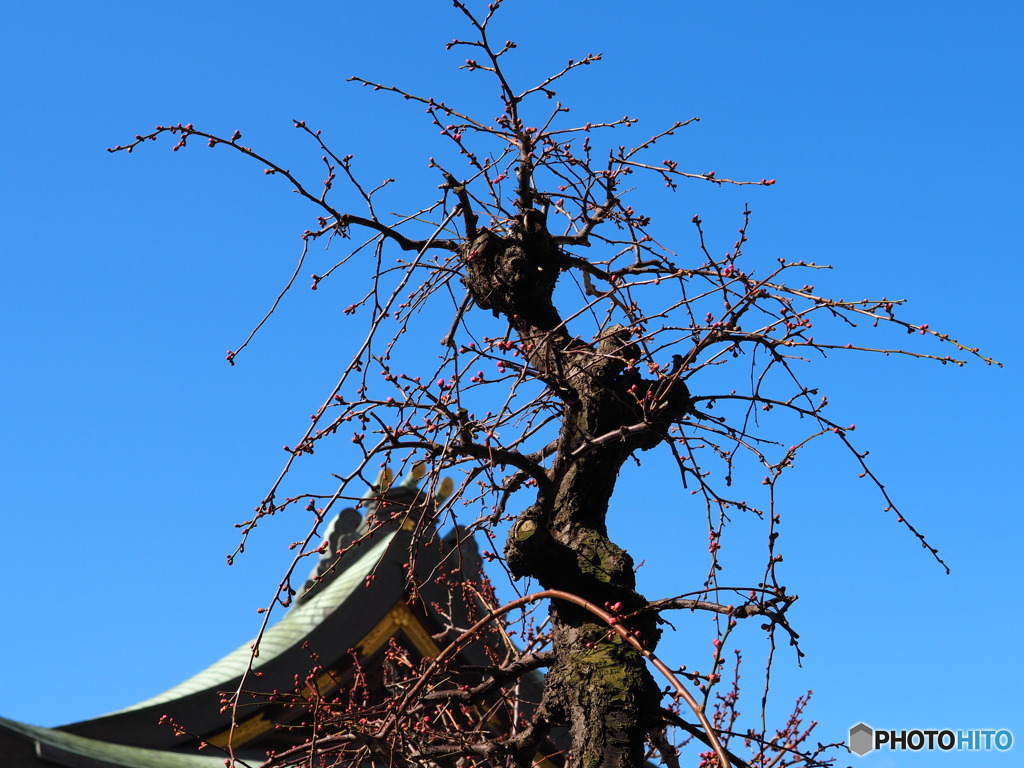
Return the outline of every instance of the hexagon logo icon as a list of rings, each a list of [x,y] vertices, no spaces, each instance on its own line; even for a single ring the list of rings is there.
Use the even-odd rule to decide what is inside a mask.
[[[873,729],[865,723],[859,723],[849,729],[849,746],[851,751],[859,756],[864,756],[873,750]]]

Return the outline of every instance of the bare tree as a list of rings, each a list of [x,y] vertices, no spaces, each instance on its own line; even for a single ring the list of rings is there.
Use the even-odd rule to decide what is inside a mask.
[[[839,350],[907,355],[962,366],[958,352],[988,360],[939,331],[898,317],[899,300],[840,300],[817,293],[809,276],[826,266],[781,258],[770,268],[753,269],[744,257],[750,211],[744,209],[738,236],[724,256],[713,256],[699,218],[658,230],[688,240],[682,256],[660,240],[650,220],[630,204],[633,183],[771,186],[773,180],[743,181],[684,171],[674,161],[652,159],[652,151],[692,121],[678,121],[634,146],[598,142],[636,119],[572,123],[554,91],[561,78],[602,58],[590,53],[529,88],[510,83],[502,64],[516,43],[490,38],[498,0],[479,13],[455,0],[473,32],[447,46],[468,52],[461,68],[491,79],[501,96],[497,120],[391,85],[351,78],[420,106],[458,152],[459,167],[432,158],[441,191],[436,201],[404,214],[382,214],[375,203],[383,184],[369,189],[353,173],[352,156],[333,152],[317,130],[295,121],[322,154],[326,179],[313,185],[233,136],[218,136],[190,124],[163,126],[111,151],[130,151],[165,134],[176,138],[175,150],[199,140],[243,154],[289,184],[318,211],[317,225],[306,232],[291,288],[315,242],[347,249],[335,265],[312,276],[312,289],[325,287],[361,259],[376,265],[369,284],[346,287],[357,294],[345,311],[367,331],[299,441],[289,448],[286,465],[244,530],[243,540],[262,517],[305,503],[314,523],[295,560],[319,551],[319,525],[340,500],[359,499],[368,484],[385,493],[379,468],[426,461],[433,484],[446,469],[459,477],[453,497],[420,513],[419,527],[450,518],[463,522],[465,535],[506,536],[502,551],[484,552],[514,579],[534,578],[544,589],[481,617],[481,625],[540,600],[549,600],[549,620],[522,630],[523,647],[470,685],[444,682],[441,660],[410,673],[410,683],[385,704],[353,716],[351,706],[315,744],[271,759],[273,765],[299,764],[313,752],[339,762],[376,755],[418,763],[528,764],[552,726],[569,726],[573,759],[583,766],[640,766],[653,748],[670,767],[678,765],[679,745],[697,739],[701,765],[829,765],[822,744],[812,745],[801,698],[791,719],[776,731],[737,726],[738,665],[729,681],[726,649],[736,623],[756,616],[774,649],[776,633],[796,645],[786,614],[794,599],[776,576],[778,523],[772,490],[798,452],[821,435],[841,441],[895,512],[893,503],[844,426],[826,416],[827,398],[801,380],[803,363]],[[692,547],[709,553],[707,578],[682,595],[653,601],[636,591],[633,559],[608,537],[606,522],[620,467],[654,449],[670,453],[681,485],[701,501],[683,513],[706,515],[709,539]],[[649,670],[667,611],[708,612],[719,617],[711,668],[704,673],[661,666],[676,698],[666,709],[662,689]],[[542,703],[528,722],[501,733],[460,728],[456,721],[422,715],[512,690],[524,672],[547,667]],[[719,583],[719,543],[726,525],[736,514],[762,518],[768,540],[761,579],[740,589]],[[284,496],[283,485],[293,464],[336,436],[352,440],[363,461],[329,493],[305,492]],[[868,345],[854,329],[860,324],[894,326],[947,346],[952,354]],[[764,479],[765,494],[759,502],[733,491],[733,471]],[[788,415],[804,427],[803,435],[789,448],[774,436]],[[430,333],[441,354],[433,365],[416,353]],[[898,511],[899,520],[942,565],[940,555]],[[334,199],[354,197],[365,207],[360,214],[338,207]],[[277,599],[286,605],[295,593],[289,570]],[[253,336],[227,356],[232,365]]]

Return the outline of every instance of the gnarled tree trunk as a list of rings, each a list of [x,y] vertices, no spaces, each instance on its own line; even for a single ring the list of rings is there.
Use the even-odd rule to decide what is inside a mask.
[[[597,339],[585,342],[571,335],[552,302],[552,293],[566,257],[548,232],[541,212],[527,208],[504,237],[484,229],[464,247],[462,255],[467,268],[465,283],[477,305],[505,316],[517,332],[527,362],[562,402],[561,425],[548,483],[540,487],[536,503],[521,513],[511,532],[504,551],[514,575],[535,577],[545,588],[564,590],[628,616],[644,609],[648,601],[636,591],[632,557],[607,537],[606,516],[619,469],[634,450],[651,448],[664,438],[671,423],[681,417],[691,405],[685,386],[670,376],[646,381],[631,363],[639,356],[628,329],[616,325]],[[572,604],[554,604],[551,611],[556,662],[549,672],[542,714],[551,721],[569,723],[575,757],[586,768],[639,768],[643,762],[645,734],[659,722],[659,691],[641,655],[590,613]],[[654,615],[644,613],[623,621],[652,650],[660,635]]]

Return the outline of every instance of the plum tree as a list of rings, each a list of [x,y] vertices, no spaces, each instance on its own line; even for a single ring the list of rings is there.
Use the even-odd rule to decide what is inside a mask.
[[[771,500],[759,505],[732,490],[732,472],[758,468],[769,491],[807,443],[824,434],[842,442],[872,481],[874,476],[845,426],[830,420],[822,393],[802,383],[800,367],[809,356],[851,350],[901,354],[960,365],[959,352],[992,362],[943,333],[898,317],[899,300],[844,300],[817,293],[807,277],[824,266],[781,257],[768,268],[747,266],[747,209],[738,236],[724,256],[712,256],[699,216],[686,223],[693,242],[682,257],[663,243],[649,218],[632,206],[634,178],[675,187],[682,183],[771,186],[773,179],[744,181],[684,170],[673,160],[653,161],[651,152],[691,121],[678,121],[634,146],[600,143],[603,137],[637,122],[631,117],[600,123],[572,123],[555,90],[562,78],[601,59],[590,53],[530,87],[514,86],[502,65],[517,44],[490,37],[500,0],[479,13],[455,0],[473,33],[447,46],[470,53],[460,68],[493,79],[501,98],[497,120],[387,84],[351,79],[419,105],[456,150],[461,166],[431,158],[439,185],[439,197],[409,214],[379,214],[374,201],[382,186],[370,190],[355,177],[351,156],[333,152],[319,131],[295,121],[322,154],[327,177],[316,186],[242,142],[240,131],[225,137],[188,124],[161,126],[112,151],[127,151],[168,134],[178,150],[196,139],[240,153],[282,178],[317,211],[317,225],[303,233],[302,265],[311,244],[322,241],[351,246],[333,267],[311,277],[316,290],[365,259],[376,268],[344,311],[365,321],[366,332],[300,440],[289,448],[286,466],[246,526],[246,536],[260,518],[306,502],[318,525],[339,500],[357,499],[383,466],[425,462],[435,484],[446,469],[458,475],[456,494],[429,512],[423,527],[461,510],[476,510],[464,535],[505,536],[503,547],[484,553],[515,579],[533,578],[549,601],[549,620],[528,632],[529,651],[480,677],[479,696],[513,689],[518,674],[547,666],[543,700],[532,719],[504,733],[461,731],[423,712],[472,697],[461,687],[433,680],[428,698],[400,694],[345,729],[345,738],[317,742],[338,762],[376,753],[414,763],[531,764],[537,746],[553,726],[569,727],[573,760],[586,767],[639,768],[654,748],[668,765],[678,765],[678,747],[665,730],[677,725],[682,739],[702,741],[700,762],[745,765],[829,764],[821,745],[805,748],[809,732],[797,714],[775,733],[736,730],[736,686],[725,681],[725,644],[736,623],[752,616],[796,642],[786,614],[794,599],[776,575],[779,516]],[[607,521],[619,470],[652,449],[669,453],[679,473],[675,479],[703,501],[709,536],[693,550],[710,554],[707,577],[681,597],[652,600],[637,591],[632,557],[609,538]],[[702,694],[700,703],[677,685],[675,695],[689,699],[698,720],[669,706],[647,664],[657,648],[664,612],[681,609],[718,615],[715,659],[708,673],[665,670]],[[733,514],[759,515],[765,522],[767,545],[761,580],[737,590],[718,583],[721,532]],[[339,434],[350,438],[363,459],[331,492],[280,495],[292,464]],[[950,348],[950,354],[867,346],[851,333],[862,320],[920,334]],[[794,415],[807,429],[791,448],[770,439],[776,416]],[[358,215],[335,205],[340,179],[366,208]],[[438,362],[423,364],[415,349],[437,327]],[[307,747],[272,759],[274,766],[308,761]],[[941,564],[939,554],[904,517],[899,518]],[[318,551],[315,526],[299,555]],[[281,586],[280,602],[294,595],[289,574]],[[741,759],[729,745],[743,740],[749,754]],[[227,354],[234,364],[247,343]],[[434,669],[415,671],[425,682]]]

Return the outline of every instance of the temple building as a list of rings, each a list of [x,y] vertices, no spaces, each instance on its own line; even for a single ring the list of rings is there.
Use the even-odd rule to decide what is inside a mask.
[[[395,485],[386,471],[358,508],[343,509],[331,522],[324,538],[328,544],[301,591],[281,619],[264,630],[254,659],[251,640],[192,677],[154,697],[112,713],[52,729],[0,718],[0,766],[17,768],[223,768],[229,738],[235,757],[254,767],[265,761],[269,751],[278,753],[306,742],[311,736],[308,707],[250,691],[296,691],[297,680],[326,699],[350,689],[357,674],[364,690],[383,692],[389,684],[389,662],[398,648],[414,660],[432,657],[487,611],[475,596],[482,589],[480,556],[472,538],[457,528],[443,537],[428,529],[430,516],[420,516],[425,506],[438,502],[417,489],[424,470],[420,466]],[[458,661],[479,668],[493,665],[495,657],[483,639],[461,649]],[[541,678],[538,673],[526,680],[526,699],[540,700]],[[223,696],[244,690],[234,717]],[[417,543],[412,567],[417,578],[408,578],[414,535]],[[451,481],[444,482],[437,493],[442,498],[451,493]]]

